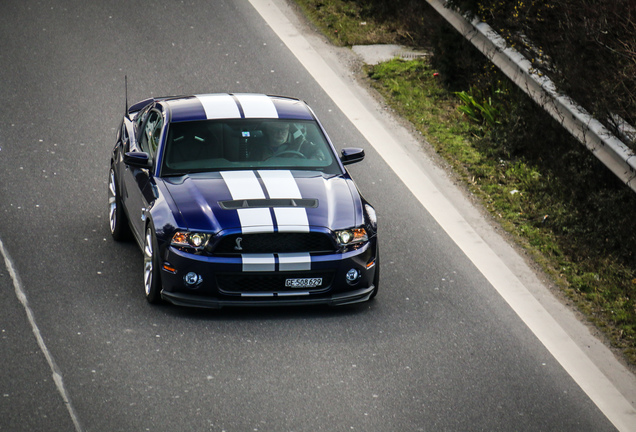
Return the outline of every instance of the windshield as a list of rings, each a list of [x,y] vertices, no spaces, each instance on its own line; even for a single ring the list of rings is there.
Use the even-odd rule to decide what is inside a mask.
[[[225,119],[172,123],[169,127],[163,159],[161,176],[180,175],[191,173],[239,169],[288,169],[315,170],[331,174],[340,174],[341,170],[331,149],[316,121],[271,119]]]

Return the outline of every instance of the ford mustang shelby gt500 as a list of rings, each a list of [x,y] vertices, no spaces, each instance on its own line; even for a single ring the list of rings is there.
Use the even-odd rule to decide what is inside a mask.
[[[146,299],[153,304],[165,300],[177,305],[204,307],[319,304],[340,305],[366,301],[377,295],[379,279],[379,261],[375,211],[360,194],[344,166],[364,159],[364,150],[357,148],[345,148],[338,157],[322,126],[308,106],[298,99],[256,94],[209,94],[205,95],[153,98],[139,102],[126,109],[111,159],[109,177],[109,221],[113,239],[122,240],[132,234],[142,249],[144,260],[143,277]]]

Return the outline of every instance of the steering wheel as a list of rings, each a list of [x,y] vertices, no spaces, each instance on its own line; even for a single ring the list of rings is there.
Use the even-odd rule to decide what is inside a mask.
[[[286,155],[289,157],[296,157],[304,159],[308,158],[302,153],[298,151],[292,150],[287,150],[276,154],[272,155],[269,159],[276,157],[280,157],[284,155]]]

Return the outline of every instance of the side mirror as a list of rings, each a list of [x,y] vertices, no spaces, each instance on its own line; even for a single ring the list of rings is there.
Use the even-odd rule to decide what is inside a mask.
[[[340,159],[343,165],[346,165],[359,162],[363,160],[365,156],[364,149],[360,148],[345,148],[341,151],[341,155]]]
[[[125,152],[123,160],[126,165],[129,165],[134,167],[148,169],[152,167],[152,161],[148,153],[144,152]]]

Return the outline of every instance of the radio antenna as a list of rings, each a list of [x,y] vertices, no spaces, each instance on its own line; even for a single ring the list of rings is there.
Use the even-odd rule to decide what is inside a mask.
[[[125,115],[128,116],[128,104],[127,79],[127,75],[125,75]]]

